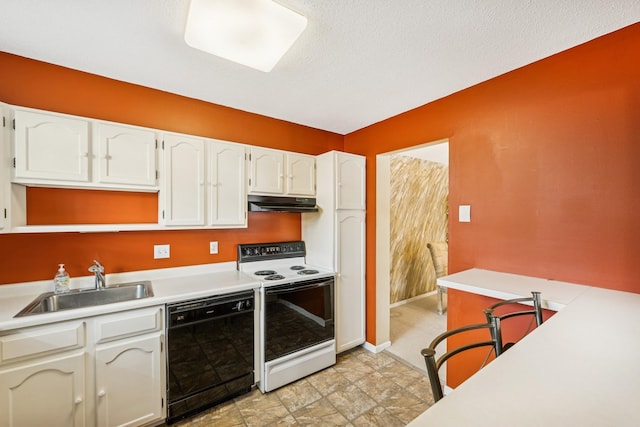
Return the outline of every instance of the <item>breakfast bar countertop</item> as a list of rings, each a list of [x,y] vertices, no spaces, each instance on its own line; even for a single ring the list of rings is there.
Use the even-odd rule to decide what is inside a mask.
[[[480,426],[640,426],[640,407],[636,404],[640,393],[640,342],[638,331],[640,323],[640,294],[612,290],[476,269],[472,269],[445,277],[437,282],[441,285],[474,293],[503,298],[495,292],[504,292],[510,298],[517,297],[524,290],[524,297],[531,290],[541,290],[544,299],[560,304],[559,312],[529,334],[507,352],[486,366],[410,423],[412,427],[431,425],[442,427],[467,425]],[[546,283],[549,287],[532,289],[532,285],[542,285]]]

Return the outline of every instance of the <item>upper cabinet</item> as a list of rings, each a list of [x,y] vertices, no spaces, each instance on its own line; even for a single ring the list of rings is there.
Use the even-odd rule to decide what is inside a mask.
[[[256,194],[301,196],[315,196],[315,157],[308,155],[277,150],[252,147],[250,151],[250,172],[249,193]]]
[[[185,225],[204,226],[205,166],[205,143],[204,139],[175,134],[166,134],[162,143],[163,155],[163,171],[161,195],[161,215],[160,222],[166,225]]]
[[[96,125],[96,138],[98,165],[97,181],[101,183],[108,184],[125,184],[149,187],[156,187],[156,134],[153,130],[122,125],[117,125],[99,122]]]
[[[13,161],[14,167],[13,182],[26,185],[45,185],[65,187],[91,188],[128,189],[148,191],[157,191],[156,174],[156,134],[153,130],[131,126],[102,122],[68,115],[16,108],[13,117],[14,122]]]
[[[176,134],[166,134],[163,143],[163,176],[160,194],[161,212],[160,223],[169,226],[194,226],[222,228],[227,227],[247,227],[247,207],[245,178],[246,162],[245,149],[243,145]]]
[[[216,141],[211,141],[208,145],[208,174],[207,191],[208,222],[209,226],[236,226],[245,227],[247,223],[247,195],[245,179],[246,161],[246,148],[242,145]]]
[[[347,153],[337,152],[335,156],[335,181],[336,209],[341,210],[362,210],[366,209],[366,174],[365,159],[361,156]]]
[[[90,126],[87,120],[69,117],[51,113],[35,112],[16,109],[14,113],[14,183],[44,183],[54,181],[74,182],[79,184],[89,182],[89,150]]]
[[[4,104],[0,103],[0,178],[0,233],[7,232],[9,227],[10,190],[10,165],[9,158],[8,117],[8,110],[6,109]]]

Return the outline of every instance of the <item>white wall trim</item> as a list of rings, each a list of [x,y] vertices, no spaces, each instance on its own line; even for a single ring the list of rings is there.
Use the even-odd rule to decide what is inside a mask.
[[[390,305],[390,308],[393,308],[399,306],[421,299],[431,296],[437,293],[437,290],[433,290],[404,300],[399,301]]]
[[[391,346],[391,341],[387,341],[377,346],[372,344],[368,342],[366,342],[362,345],[364,349],[368,350],[370,352],[375,353],[379,353]]]

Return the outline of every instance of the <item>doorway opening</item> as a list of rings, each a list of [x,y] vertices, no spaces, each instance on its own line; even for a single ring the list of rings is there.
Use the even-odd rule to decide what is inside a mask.
[[[446,252],[448,236],[448,181],[449,147],[448,140],[440,140],[419,146],[378,155],[376,159],[377,163],[377,227],[376,331],[377,349],[383,348],[424,370],[424,364],[419,351],[434,337],[446,329],[446,314],[439,314],[437,305],[436,272],[429,247],[445,248],[444,259],[448,258]]]

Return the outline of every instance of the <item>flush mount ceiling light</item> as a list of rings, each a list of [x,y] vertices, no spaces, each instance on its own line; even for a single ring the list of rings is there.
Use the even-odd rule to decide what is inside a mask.
[[[306,27],[307,18],[270,0],[191,0],[185,32],[185,41],[189,46],[268,73],[292,45]]]

